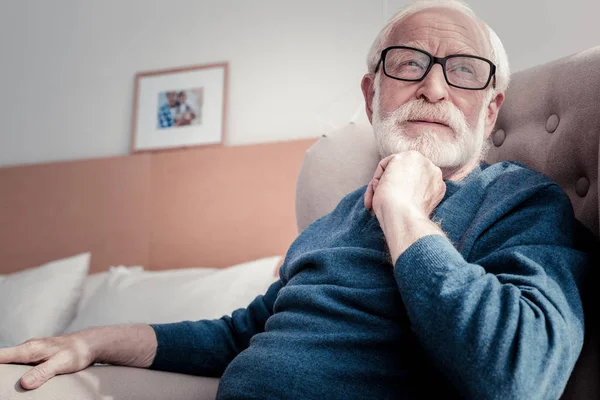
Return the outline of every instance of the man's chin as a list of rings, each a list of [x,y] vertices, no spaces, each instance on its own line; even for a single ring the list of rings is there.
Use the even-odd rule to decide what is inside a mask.
[[[444,154],[438,149],[432,149],[428,147],[414,146],[410,146],[408,147],[402,147],[388,148],[383,151],[381,155],[382,158],[395,154],[407,151],[416,151],[422,154],[426,158],[430,160],[433,164],[442,169],[456,169],[461,168],[464,164],[464,158],[457,154],[448,154],[448,148],[446,148]]]

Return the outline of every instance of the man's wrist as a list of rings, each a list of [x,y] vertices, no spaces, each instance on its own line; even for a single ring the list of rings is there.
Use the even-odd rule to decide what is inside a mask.
[[[156,354],[157,348],[157,342],[154,330],[151,326],[144,324],[130,324],[132,325],[109,326],[93,328],[84,331],[78,332],[86,343],[92,356],[93,362],[105,363],[112,364],[144,368],[148,368],[152,363]]]
[[[97,332],[99,328],[90,328],[88,329],[72,333],[72,335],[77,336],[89,354],[93,364],[94,363],[99,362],[99,351],[100,345],[97,340],[98,336]]]
[[[420,238],[433,234],[444,235],[443,231],[422,211],[415,207],[409,206],[396,206],[382,209],[380,224],[384,233],[392,259],[393,264],[395,264],[400,255]]]

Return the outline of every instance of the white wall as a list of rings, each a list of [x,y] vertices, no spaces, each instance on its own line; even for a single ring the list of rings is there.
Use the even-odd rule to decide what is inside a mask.
[[[149,1],[145,0],[13,0],[0,3],[0,94],[0,165],[7,165],[128,154],[130,143],[134,77],[136,72],[221,61],[230,62],[227,144],[232,145],[317,136],[345,123],[359,110],[361,99],[359,84],[365,69],[365,53],[386,18],[407,1],[395,0],[194,0]],[[579,0],[569,10],[563,0],[537,1],[537,6],[514,0],[497,1],[471,0],[472,7],[495,28],[507,47],[513,68],[517,70],[600,44],[600,27],[593,21],[600,13],[599,0]]]
[[[0,109],[0,165],[128,154],[130,144],[135,72],[220,61],[230,61],[230,80],[227,143],[236,144],[314,137],[329,129],[326,122],[347,121],[359,105],[360,97],[359,85],[364,69],[364,56],[382,21],[381,1],[365,0],[250,0],[180,0],[160,1],[134,0],[12,0],[0,4],[0,47],[2,63]]]

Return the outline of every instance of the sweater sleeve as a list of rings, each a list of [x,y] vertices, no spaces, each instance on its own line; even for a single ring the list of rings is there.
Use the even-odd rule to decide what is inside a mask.
[[[231,316],[225,316],[217,320],[184,321],[176,323],[151,325],[155,332],[158,344],[157,352],[150,369],[195,375],[215,377],[220,377],[228,365],[234,357],[249,346],[250,341],[253,336],[264,331],[264,327],[267,320],[273,313],[273,306],[278,293],[283,285],[280,280],[272,284],[264,296],[258,296],[247,308],[234,311]]]
[[[447,238],[440,235],[432,235],[421,238],[405,251],[396,262],[394,273],[414,331],[424,349],[440,370],[466,398],[491,399],[523,398],[532,399],[558,399],[563,392],[582,347],[584,329],[583,312],[578,287],[581,283],[581,273],[589,262],[590,254],[577,248],[576,224],[568,199],[563,193],[550,187],[502,217],[480,235],[473,247],[475,262],[467,262]]]

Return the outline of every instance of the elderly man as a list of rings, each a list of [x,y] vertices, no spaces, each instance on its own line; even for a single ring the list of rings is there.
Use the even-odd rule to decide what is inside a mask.
[[[583,339],[583,316],[578,287],[588,259],[567,197],[547,178],[520,165],[506,162],[488,166],[481,161],[508,83],[509,71],[505,53],[497,36],[464,5],[453,2],[415,3],[398,14],[379,34],[368,57],[369,70],[362,82],[367,114],[372,123],[382,159],[369,185],[346,196],[332,213],[316,221],[299,236],[289,250],[278,281],[248,306],[218,320],[99,328],[60,337],[31,341],[15,348],[0,351],[0,362],[41,363],[22,378],[22,386],[35,389],[55,374],[81,370],[95,361],[209,376],[221,376],[218,398],[380,399],[425,397],[442,398],[559,398],[579,355]]]

